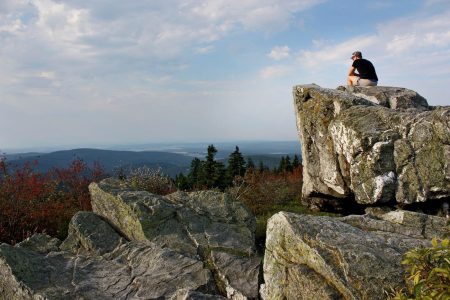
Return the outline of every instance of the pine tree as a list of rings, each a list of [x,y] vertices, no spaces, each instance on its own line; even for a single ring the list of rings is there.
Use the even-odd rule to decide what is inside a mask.
[[[291,172],[293,171],[293,167],[291,163],[289,155],[287,155],[285,159],[285,171],[287,172]]]
[[[202,177],[206,186],[209,188],[213,187],[215,182],[215,177],[214,179],[216,166],[215,156],[217,152],[217,150],[212,144],[208,146],[207,151],[206,159],[204,163],[203,168]]]
[[[188,175],[188,180],[191,186],[194,187],[198,187],[204,184],[204,178],[202,177],[203,173],[203,163],[200,159],[196,158],[194,158],[191,162],[190,171]]]
[[[276,171],[281,172],[287,171],[286,170],[286,161],[284,156],[282,156],[279,163],[278,170]]]
[[[254,169],[255,169],[255,165],[251,157],[248,157],[247,160],[246,168],[247,170]]]
[[[215,156],[218,150],[213,145],[209,145],[207,149],[207,154],[203,163],[202,161],[200,176],[199,180],[201,184],[209,188],[217,187],[222,189],[226,187],[226,170],[224,164],[215,160]]]
[[[258,166],[258,170],[261,174],[262,173],[268,169],[269,168],[265,166],[262,160],[260,160]]]
[[[192,188],[189,178],[182,173],[179,173],[175,178],[175,183],[176,187],[180,190],[188,190]]]
[[[227,173],[227,177],[230,183],[232,182],[235,176],[244,176],[246,170],[244,157],[242,155],[239,150],[239,146],[236,146],[235,151],[230,154],[228,160]]]
[[[295,169],[299,167],[300,165],[299,157],[296,155],[295,155],[292,163],[292,167]]]
[[[220,189],[223,190],[228,186],[228,183],[226,174],[226,170],[225,165],[221,162],[216,162],[215,165],[214,170],[214,174],[213,176],[214,182],[212,186]]]

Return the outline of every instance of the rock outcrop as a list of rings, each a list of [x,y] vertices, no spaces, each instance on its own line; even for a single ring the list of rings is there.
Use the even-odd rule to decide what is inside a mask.
[[[192,193],[176,193],[165,197],[131,189],[118,180],[107,179],[98,184],[93,183],[90,187],[94,212],[79,212],[71,220],[68,237],[62,242],[42,234],[36,235],[15,246],[0,244],[0,295],[7,299],[225,299],[257,299],[261,258],[256,254],[254,238],[255,224],[254,216],[238,201],[220,192],[207,191]]]
[[[304,85],[294,87],[294,99],[299,134],[301,139],[304,174],[303,196],[307,198],[322,197],[330,199],[354,199],[358,203],[364,205],[386,203],[410,204],[435,199],[450,197],[450,107],[429,107],[425,99],[416,93],[407,89],[383,87],[357,87],[352,89],[340,88],[336,90],[322,88],[316,85]]]
[[[450,228],[446,225],[447,219],[413,212],[396,211],[384,215],[383,219],[368,215],[360,216],[356,215],[340,218],[310,216],[281,212],[275,215],[269,220],[267,232],[266,249],[264,261],[264,275],[265,283],[262,289],[263,299],[386,299],[386,292],[390,292],[392,288],[403,287],[403,269],[401,265],[402,256],[406,251],[419,246],[429,246],[431,236],[442,237],[450,232]]]

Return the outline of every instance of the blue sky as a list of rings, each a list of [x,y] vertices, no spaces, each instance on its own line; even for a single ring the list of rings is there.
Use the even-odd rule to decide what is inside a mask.
[[[450,67],[450,2],[446,0],[349,1],[311,0],[188,0],[145,1],[141,0],[1,0],[0,9],[0,149],[47,146],[78,147],[133,143],[179,142],[209,142],[247,140],[296,140],[297,136],[291,92],[295,84],[314,83],[331,88],[344,84],[352,51],[359,50],[375,64],[381,85],[406,87],[418,91],[433,105],[449,105]]]

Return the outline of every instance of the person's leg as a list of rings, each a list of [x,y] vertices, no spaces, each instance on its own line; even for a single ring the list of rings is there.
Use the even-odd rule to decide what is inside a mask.
[[[348,76],[347,84],[350,86],[354,85],[358,85],[358,81],[359,77],[357,76]]]
[[[358,82],[359,85],[362,86],[375,86],[377,85],[377,81],[373,81],[368,79],[360,79]]]

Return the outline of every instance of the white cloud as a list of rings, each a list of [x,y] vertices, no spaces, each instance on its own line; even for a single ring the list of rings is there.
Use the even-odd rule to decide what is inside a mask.
[[[214,46],[212,45],[207,45],[209,46],[199,47],[195,49],[195,53],[200,54],[205,54],[210,53],[214,50]]]
[[[296,13],[307,9],[325,1],[323,0],[245,0],[241,1],[233,0],[221,0],[209,1],[205,0],[199,1],[197,0],[185,1],[183,8],[189,10],[194,16],[207,21],[219,24],[227,24],[226,28],[233,28],[236,26],[243,26],[249,29],[261,29],[269,31],[276,31],[288,26],[291,20],[291,16]]]
[[[52,71],[43,71],[37,76],[45,79],[55,79],[55,73]]]
[[[271,51],[268,55],[270,58],[278,61],[289,57],[290,55],[290,50],[288,46],[280,46],[273,48]]]
[[[297,59],[298,63],[306,69],[321,69],[328,68],[332,64],[336,64],[343,65],[347,64],[352,53],[357,50],[360,50],[371,47],[377,43],[377,38],[374,36],[359,36],[361,37],[356,37],[338,44],[330,45],[325,45],[317,50],[305,50],[301,51]]]
[[[290,67],[289,66],[281,65],[273,65],[275,66],[270,66],[263,68],[260,72],[260,77],[263,79],[271,79],[288,75],[292,71]]]

